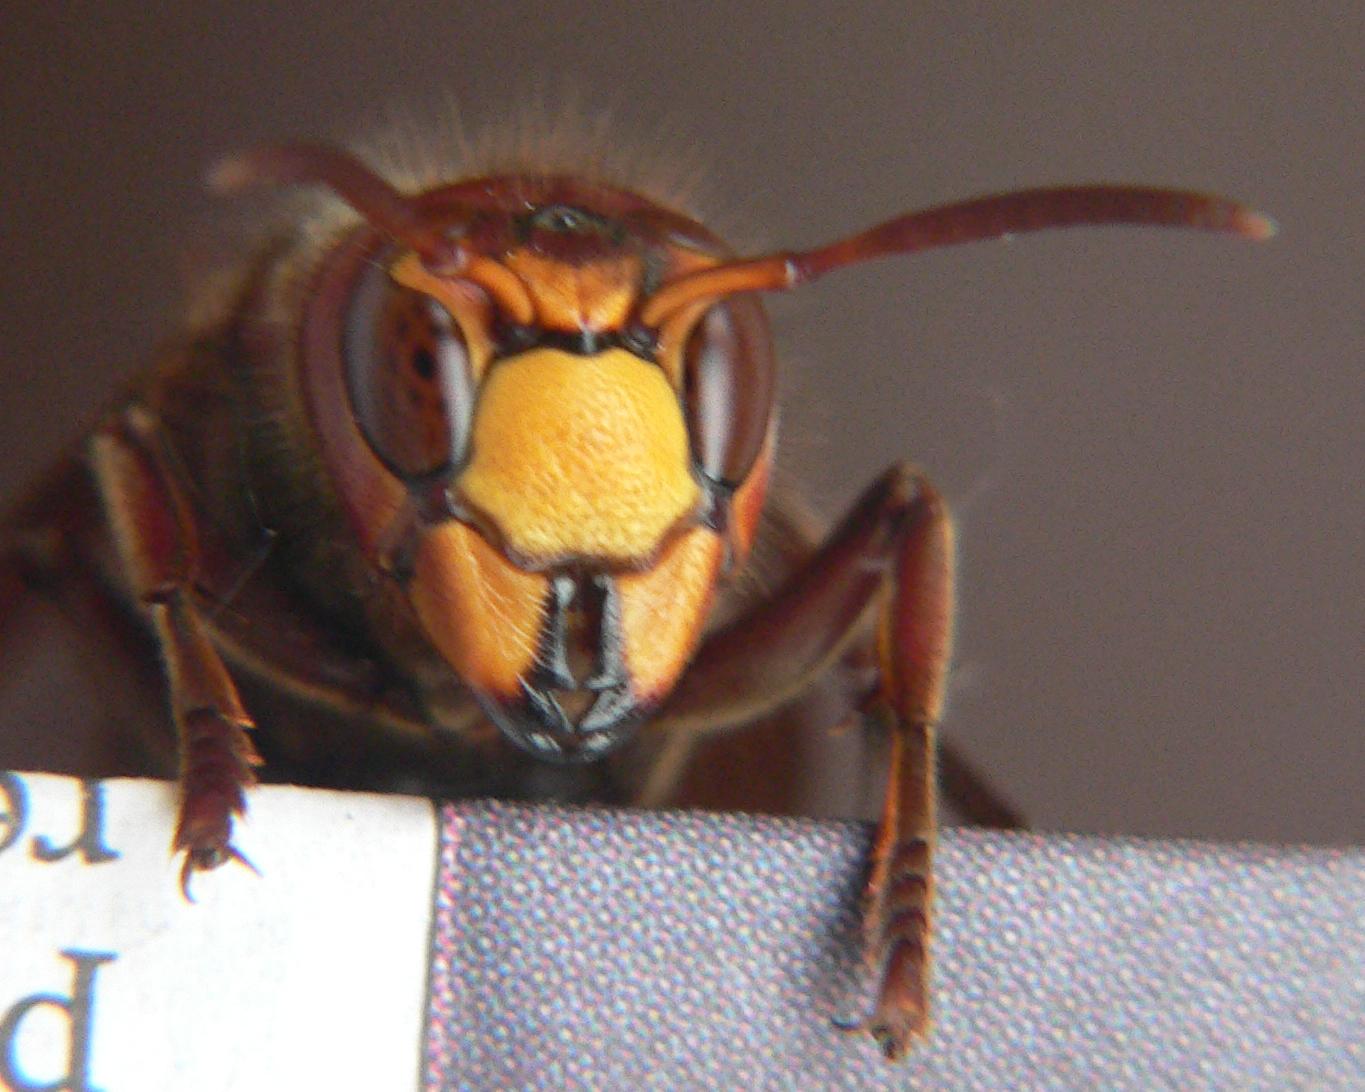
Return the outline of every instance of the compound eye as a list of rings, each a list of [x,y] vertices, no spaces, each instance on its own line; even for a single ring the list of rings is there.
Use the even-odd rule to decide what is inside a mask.
[[[423,478],[458,467],[467,451],[473,395],[473,385],[467,349],[459,328],[448,312],[433,298],[394,283],[381,263],[363,271],[349,307],[344,335],[343,354],[352,409],[363,436],[378,458],[397,476],[406,480]]]
[[[746,479],[762,449],[772,416],[776,382],[776,368],[767,316],[758,300],[743,295],[714,304],[693,328],[685,350],[684,394],[693,455],[703,475],[733,491]]]

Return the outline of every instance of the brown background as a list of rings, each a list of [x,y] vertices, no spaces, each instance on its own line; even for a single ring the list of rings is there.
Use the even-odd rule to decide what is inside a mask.
[[[908,455],[926,465],[961,507],[965,588],[951,730],[1044,826],[1079,830],[1338,842],[1365,838],[1365,732],[1362,723],[1361,422],[1365,419],[1362,216],[1365,15],[1358,4],[1317,5],[1308,17],[1275,3],[1198,5],[1193,12],[1089,4],[833,4],[804,2],[760,5],[571,3],[200,4],[156,18],[141,4],[15,6],[5,18],[0,179],[0,368],[0,494],[8,495],[54,455],[175,321],[188,269],[212,251],[217,210],[198,182],[213,156],[263,137],[362,132],[386,111],[421,116],[448,96],[476,123],[500,118],[531,97],[573,88],[590,112],[613,109],[625,141],[670,158],[678,147],[704,164],[720,225],[755,243],[813,245],[901,209],[995,189],[1056,181],[1137,180],[1218,189],[1250,199],[1279,218],[1284,233],[1267,247],[1173,233],[1081,232],[963,249],[851,271],[775,305],[787,362],[784,461],[833,513],[888,462]],[[6,730],[56,738],[74,705],[9,702]]]

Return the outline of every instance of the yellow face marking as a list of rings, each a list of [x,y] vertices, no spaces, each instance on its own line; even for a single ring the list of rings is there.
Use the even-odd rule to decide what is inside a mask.
[[[549,586],[547,578],[514,568],[473,529],[452,521],[426,531],[419,540],[408,593],[428,636],[461,678],[483,691],[509,700],[520,695],[520,681],[533,669]]]
[[[617,578],[626,659],[633,691],[645,701],[659,701],[671,690],[695,648],[709,607],[723,551],[723,542],[715,532],[699,526],[675,541],[661,557],[657,566],[642,572],[624,574]]]
[[[531,564],[578,556],[623,564],[642,563],[654,554],[666,533],[699,504],[699,489],[691,474],[689,440],[679,399],[659,368],[619,348],[585,357],[554,349],[535,349],[496,364],[482,383],[473,423],[471,460],[458,481],[459,496],[494,523],[509,548]]]

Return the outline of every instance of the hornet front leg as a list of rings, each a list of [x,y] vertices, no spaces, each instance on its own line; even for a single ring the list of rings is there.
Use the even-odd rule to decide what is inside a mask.
[[[251,865],[231,844],[232,817],[245,811],[244,790],[256,782],[253,768],[262,762],[246,734],[254,725],[220,656],[209,637],[193,596],[193,579],[199,558],[193,516],[173,477],[154,417],[141,407],[132,407],[94,436],[90,456],[118,554],[133,594],[148,612],[164,658],[171,708],[179,740],[179,810],[173,846],[186,854],[180,880],[188,899],[188,881],[194,871],[214,868],[232,859]]]
[[[749,721],[777,710],[845,655],[869,609],[878,610],[878,683],[867,699],[866,712],[890,728],[890,758],[883,805],[871,853],[863,909],[864,952],[869,963],[882,969],[879,991],[872,1013],[856,1027],[873,1034],[889,1058],[899,1057],[928,1026],[929,941],[932,930],[933,856],[936,829],[935,734],[942,710],[952,635],[954,555],[952,522],[942,499],[922,474],[896,466],[874,484],[817,553],[764,604],[706,640],[663,712],[661,725],[683,732],[707,732]]]

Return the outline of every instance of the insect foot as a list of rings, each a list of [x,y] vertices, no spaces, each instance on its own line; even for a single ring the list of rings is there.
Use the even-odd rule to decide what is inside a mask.
[[[863,902],[863,940],[865,957],[870,967],[882,969],[878,995],[871,1013],[862,1021],[842,1027],[850,1031],[864,1031],[873,1037],[889,1061],[898,1060],[929,1028],[928,992],[930,973],[928,954],[932,906],[931,851],[927,840],[916,838],[898,844],[889,856],[874,851],[871,873]]]
[[[257,782],[253,768],[263,762],[243,730],[249,726],[232,721],[213,710],[203,709],[187,713],[183,719],[184,757],[180,781],[181,797],[172,851],[185,853],[180,875],[181,892],[187,901],[194,902],[189,886],[193,873],[215,869],[233,859],[259,874],[259,870],[231,843],[233,816],[245,814],[245,790]]]

